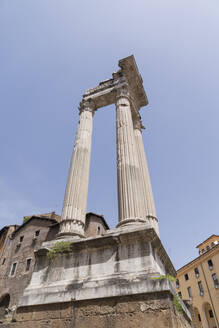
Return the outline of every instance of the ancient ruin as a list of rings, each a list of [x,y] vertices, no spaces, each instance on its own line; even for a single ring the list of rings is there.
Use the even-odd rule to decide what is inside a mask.
[[[179,300],[182,311],[178,313],[173,303],[175,292],[173,285],[168,276],[175,276],[176,272],[159,238],[159,232],[152,190],[142,137],[142,123],[139,110],[148,103],[142,80],[133,55],[119,61],[119,70],[112,74],[112,78],[101,82],[98,86],[88,90],[83,96],[79,109],[80,116],[66,189],[59,231],[55,239],[43,243],[41,247],[35,251],[36,264],[29,284],[20,300],[16,318],[16,327],[74,327],[78,328],[93,327],[154,327],[158,328],[171,327],[191,327],[190,313],[184,303]],[[118,190],[118,223],[115,229],[107,230],[99,236],[85,237],[84,235],[89,176],[93,117],[96,110],[110,104],[116,104],[117,162]],[[55,256],[52,260],[47,255],[56,244],[61,242],[68,243],[69,249]]]

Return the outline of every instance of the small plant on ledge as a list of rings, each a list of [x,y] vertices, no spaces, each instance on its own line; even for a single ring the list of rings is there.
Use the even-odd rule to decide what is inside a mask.
[[[181,314],[183,313],[183,309],[181,303],[182,302],[181,297],[177,294],[175,294],[173,298],[173,301],[172,301],[175,308],[178,313]],[[169,275],[160,275],[162,276],[151,278],[154,280],[160,280],[167,279],[172,282],[174,282],[176,280],[173,276]]]
[[[179,295],[175,294],[173,300],[173,305],[174,305],[177,312],[181,314],[183,313],[183,309],[181,303],[181,299]]]
[[[173,276],[169,275],[162,275],[158,277],[154,277],[151,279],[156,280],[158,280],[167,279],[172,282],[176,281],[175,280],[175,278]]]
[[[49,251],[48,250],[47,256],[50,260],[54,259],[58,254],[62,254],[71,252],[71,242],[69,241],[59,241],[61,242],[56,242]]]
[[[23,219],[23,223],[21,224],[23,224],[30,220],[31,218],[31,216],[24,216]]]

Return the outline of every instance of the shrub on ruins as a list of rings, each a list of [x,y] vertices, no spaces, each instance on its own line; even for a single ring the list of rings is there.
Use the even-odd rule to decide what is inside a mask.
[[[69,241],[59,241],[54,244],[49,251],[48,250],[47,256],[50,260],[54,259],[58,254],[62,254],[71,252],[71,242]]]
[[[31,216],[24,216],[23,219],[23,224],[30,220]]]
[[[155,277],[151,278],[154,280],[158,280],[167,279],[172,282],[176,281],[174,280],[176,279],[172,276],[167,274],[165,275],[160,275],[159,277]]]
[[[181,297],[177,294],[175,294],[173,298],[173,301],[172,301],[175,308],[178,313],[182,314],[183,312],[183,310],[181,302],[182,302]],[[176,280],[175,277],[165,274],[167,275],[161,275],[158,277],[154,277],[151,279],[156,280],[161,280],[166,279],[172,282],[174,282]]]
[[[173,304],[177,312],[181,314],[183,313],[183,309],[181,303],[182,301],[179,295],[177,294],[175,294],[173,300]]]

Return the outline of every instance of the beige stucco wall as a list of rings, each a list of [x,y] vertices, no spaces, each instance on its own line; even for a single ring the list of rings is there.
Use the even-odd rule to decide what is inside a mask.
[[[193,308],[194,307],[196,315],[196,326],[204,328],[212,328],[216,327],[219,328],[219,287],[215,288],[212,276],[215,272],[219,281],[219,244],[214,246],[214,247],[202,254],[194,260],[178,270],[177,275],[179,282],[179,288],[176,288],[177,292],[181,292],[182,296],[182,299],[189,299],[187,287],[191,287]],[[203,288],[204,292],[201,297],[198,285],[199,281],[201,281]],[[200,248],[203,249],[207,244],[211,245],[212,240],[210,238],[207,243],[203,243]],[[197,278],[193,269],[198,268],[199,272],[199,276]],[[208,260],[212,260],[213,266],[211,270],[208,264]],[[213,313],[214,318],[210,318],[209,313],[210,309]],[[189,279],[187,281],[185,278],[185,274],[188,274]],[[199,312],[201,319],[201,322],[198,317]]]

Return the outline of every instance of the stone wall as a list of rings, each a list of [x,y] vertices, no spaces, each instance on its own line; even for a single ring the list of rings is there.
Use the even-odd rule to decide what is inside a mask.
[[[177,312],[174,307],[172,301],[171,293],[154,293],[152,294],[146,294],[112,298],[106,299],[53,304],[27,307],[22,307],[17,310],[16,318],[16,322],[6,325],[0,325],[0,328],[33,328],[56,328],[60,327],[65,328],[133,328],[191,328],[191,325],[187,317]]]

